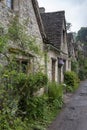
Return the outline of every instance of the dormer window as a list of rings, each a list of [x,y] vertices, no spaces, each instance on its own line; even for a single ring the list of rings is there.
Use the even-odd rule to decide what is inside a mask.
[[[6,0],[6,2],[7,6],[11,9],[13,9],[13,0]]]

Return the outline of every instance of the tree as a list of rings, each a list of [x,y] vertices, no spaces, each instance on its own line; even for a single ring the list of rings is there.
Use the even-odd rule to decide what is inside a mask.
[[[81,27],[81,28],[78,32],[77,36],[76,40],[77,38],[77,41],[79,41],[83,43],[87,43],[87,27]]]
[[[68,22],[67,21],[66,26],[67,31],[70,31],[71,29],[72,24]]]

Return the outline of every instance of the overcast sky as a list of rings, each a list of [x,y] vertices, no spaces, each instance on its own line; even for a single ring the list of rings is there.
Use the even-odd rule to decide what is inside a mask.
[[[45,7],[46,11],[46,12],[50,12],[55,11],[65,10],[66,21],[71,23],[72,24],[71,31],[77,31],[82,27],[86,27],[87,25],[87,0],[38,0],[39,6],[41,7]]]

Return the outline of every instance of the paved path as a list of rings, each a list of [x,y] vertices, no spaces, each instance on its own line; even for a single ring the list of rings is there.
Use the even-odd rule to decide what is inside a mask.
[[[49,130],[87,130],[87,81],[83,81],[85,82],[81,82],[80,87],[74,95],[73,95],[68,104],[66,104],[66,106],[61,112],[58,116],[50,126],[48,129]]]

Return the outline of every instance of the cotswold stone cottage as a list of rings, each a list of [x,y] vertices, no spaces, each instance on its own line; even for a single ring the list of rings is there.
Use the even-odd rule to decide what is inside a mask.
[[[46,48],[48,60],[47,65],[47,72],[48,76],[50,79],[50,80],[59,82],[59,83],[63,82],[63,80],[64,72],[70,70],[70,62],[68,58],[68,52],[67,43],[66,30],[65,13],[64,11],[55,12],[47,13],[44,12],[44,8],[40,8],[41,16],[44,27],[44,29],[46,36],[45,43],[46,41]]]
[[[34,44],[38,46],[42,54],[44,51],[43,45],[44,47],[42,36],[39,28],[39,24],[40,22],[38,21],[39,9],[37,5],[37,1],[35,0],[1,0],[0,3],[0,23],[4,29],[5,30],[9,27],[10,23],[16,16],[18,17],[18,21],[22,24],[25,29],[26,27],[26,31],[25,34],[31,38],[34,43]],[[33,72],[36,66],[40,67],[39,66],[39,62],[41,67],[42,65],[43,67],[43,71],[45,67],[44,63],[44,59],[43,57],[39,55],[39,56],[35,54],[36,53],[32,52],[33,51],[26,48],[25,49],[19,46],[18,45],[16,42],[11,42],[11,46],[9,43],[10,48],[9,51],[13,52],[11,53],[18,52],[14,54],[18,55],[16,56],[19,61],[19,64],[24,65],[26,65],[27,70],[24,70],[29,73],[32,69]],[[21,32],[21,35],[23,32],[25,31]],[[38,65],[36,65],[36,61],[37,63]],[[8,53],[12,54],[9,52],[8,52]],[[25,41],[24,42],[25,44]]]
[[[40,66],[42,69],[48,76],[51,81],[56,81],[60,83],[63,82],[63,76],[65,71],[70,70],[70,66],[68,56],[67,42],[66,35],[66,30],[65,13],[64,11],[48,13],[43,12],[44,8],[41,8],[43,9],[39,11],[39,7],[37,1],[38,0],[0,0],[0,25],[1,23],[3,27],[7,29],[8,28],[11,21],[16,16],[17,16],[19,21],[26,29],[25,33],[30,37],[34,38],[34,44],[38,46],[42,54],[43,52],[44,56],[44,58],[41,53],[41,55],[37,55],[33,52],[32,54],[32,50],[22,48],[19,46],[14,42],[13,41],[9,48],[9,55],[14,52],[21,66],[23,64],[27,66],[27,68],[26,72],[29,73],[31,72],[29,71],[35,71],[36,66],[38,66],[38,70]],[[36,64],[37,61],[37,65]]]
[[[75,46],[74,48],[75,44],[75,42],[74,38],[73,33],[69,32],[71,33],[67,33],[67,37],[68,49],[69,56],[72,60],[76,61],[75,52],[75,48],[74,50]]]

